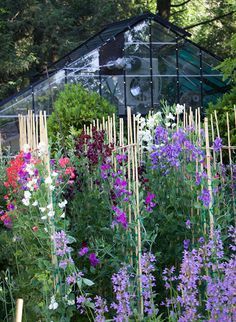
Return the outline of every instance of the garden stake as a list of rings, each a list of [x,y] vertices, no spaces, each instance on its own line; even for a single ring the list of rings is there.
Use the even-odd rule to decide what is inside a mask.
[[[212,142],[216,141],[215,140],[214,131],[213,121],[213,117],[211,113],[210,123],[211,121],[211,128]],[[213,150],[213,160],[214,170],[216,170],[216,157],[214,149]]]
[[[232,185],[232,194],[233,208],[233,212],[235,216],[235,202],[234,193],[234,189],[233,182],[234,184],[233,171],[232,160],[231,147],[230,132],[229,117],[228,112],[226,112],[227,126],[227,131],[228,143],[228,147],[229,161],[231,177]],[[236,221],[236,218],[235,219]]]
[[[205,131],[205,135],[206,153],[207,173],[208,191],[209,189],[210,199],[209,209],[210,227],[210,237],[213,238],[214,232],[214,220],[212,212],[213,197],[212,188],[212,183],[211,166],[210,159],[211,161],[211,156],[209,144],[209,137],[208,124],[208,120],[206,117],[204,120]]]
[[[23,299],[19,298],[18,300],[17,298],[16,305],[16,317],[15,322],[22,322],[23,308]]]
[[[142,250],[141,231],[140,214],[139,195],[139,182],[138,171],[137,152],[137,146],[134,146],[134,154],[135,164],[136,184],[136,203],[137,223],[138,241],[137,246],[138,244],[138,269],[139,283],[140,303],[140,311],[141,319],[143,318],[144,308],[143,298],[142,289],[142,268],[141,264]]]
[[[220,137],[220,133],[219,130],[218,119],[216,110],[214,110],[214,114],[216,123],[217,137],[221,138]],[[223,165],[223,161],[222,150],[220,147],[220,164]]]

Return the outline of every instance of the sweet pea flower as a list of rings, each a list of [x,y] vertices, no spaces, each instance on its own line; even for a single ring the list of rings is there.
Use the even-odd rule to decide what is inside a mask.
[[[59,162],[59,165],[63,168],[65,168],[67,165],[68,164],[70,163],[70,159],[67,157],[63,158],[60,158],[58,162]]]

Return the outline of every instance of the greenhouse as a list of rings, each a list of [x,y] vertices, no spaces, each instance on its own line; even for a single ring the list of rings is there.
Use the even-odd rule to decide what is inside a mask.
[[[157,109],[162,100],[166,100],[169,104],[180,103],[193,108],[198,107],[206,107],[209,101],[214,102],[229,88],[222,79],[222,75],[214,68],[219,64],[220,60],[212,54],[192,42],[188,39],[191,35],[186,31],[174,25],[157,15],[147,13],[133,18],[108,25],[102,30],[77,48],[49,67],[46,75],[23,91],[2,102],[0,108],[1,128],[2,136],[7,142],[10,133],[11,138],[17,136],[18,129],[16,120],[19,113],[24,114],[31,108],[36,114],[41,110],[46,110],[50,114],[58,92],[63,88],[66,83],[80,83],[87,89],[98,92],[102,96],[107,98],[118,107],[119,116],[125,115],[128,105],[134,113],[140,112],[143,116],[151,109]]]

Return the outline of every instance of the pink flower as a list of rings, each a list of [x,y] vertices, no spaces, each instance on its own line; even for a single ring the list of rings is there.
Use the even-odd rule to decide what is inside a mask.
[[[60,158],[58,162],[59,162],[59,165],[63,168],[65,168],[67,164],[68,164],[70,163],[70,159],[66,157],[64,158]]]
[[[69,174],[70,175],[70,179],[74,179],[75,177],[75,172],[74,174],[75,168],[73,167],[69,167],[65,170],[65,174]]]
[[[95,253],[91,253],[89,256],[89,260],[92,267],[93,266],[94,267],[98,265],[100,261],[99,260],[96,256],[96,254]]]

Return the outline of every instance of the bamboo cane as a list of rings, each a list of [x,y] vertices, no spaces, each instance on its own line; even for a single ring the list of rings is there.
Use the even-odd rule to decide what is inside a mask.
[[[16,305],[16,317],[15,322],[22,322],[23,310],[23,299],[19,298],[18,300],[17,298]]]
[[[213,197],[212,188],[212,183],[211,166],[210,159],[211,161],[211,156],[209,142],[208,120],[207,118],[206,118],[204,119],[205,133],[206,152],[207,174],[208,190],[209,191],[210,197],[209,211],[210,227],[210,234],[211,238],[213,238],[214,232],[214,218],[212,212]]]
[[[213,115],[211,114],[210,122],[211,124],[211,128],[212,142],[216,141],[215,140],[214,130],[213,121]],[[213,150],[213,161],[214,169],[216,169],[216,155],[214,149]]]
[[[218,119],[216,110],[214,110],[214,114],[216,123],[217,137],[220,138],[220,134],[219,130]],[[220,149],[220,164],[223,165],[223,160],[222,149]]]

